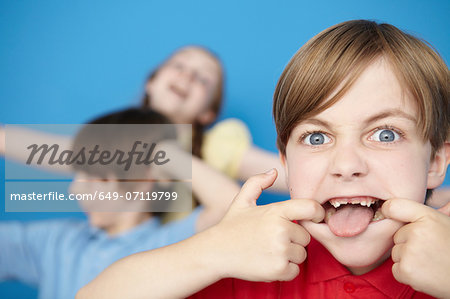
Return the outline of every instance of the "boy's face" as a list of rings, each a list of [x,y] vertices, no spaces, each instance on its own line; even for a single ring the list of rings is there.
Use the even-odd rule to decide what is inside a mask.
[[[382,58],[372,64],[365,70],[347,93],[335,104],[321,113],[297,125],[292,132],[287,144],[284,160],[289,188],[292,198],[312,198],[322,204],[327,214],[325,222],[318,224],[308,221],[300,222],[313,237],[325,246],[335,258],[356,274],[364,273],[374,268],[388,256],[394,234],[403,224],[388,219],[378,220],[376,211],[383,201],[392,198],[404,198],[420,202],[424,201],[427,188],[435,188],[439,184],[434,180],[428,180],[428,174],[434,162],[430,161],[431,149],[430,141],[424,142],[417,128],[416,121],[418,113],[412,97],[408,94],[403,92],[397,79],[390,67]],[[379,202],[369,207],[360,204],[374,201]],[[337,209],[329,203],[336,205],[341,204]]]
[[[146,183],[135,185],[135,189],[130,189],[130,183],[120,182],[115,175],[111,174],[105,178],[97,175],[93,175],[82,171],[78,171],[75,176],[73,181],[70,185],[69,192],[75,195],[82,196],[85,198],[97,198],[94,200],[78,200],[81,207],[86,214],[91,226],[105,230],[107,232],[114,232],[131,222],[129,215],[133,215],[140,211],[145,211],[146,201],[126,201],[125,192],[143,192],[151,190]],[[102,200],[99,199],[103,196]]]
[[[80,195],[78,196],[94,197],[95,193],[101,193],[105,194],[117,192],[117,182],[112,180],[107,181],[107,179],[81,171],[76,173],[74,180],[71,184],[69,189],[70,193]],[[117,213],[113,212],[104,212],[103,209],[108,203],[104,201],[94,200],[81,200],[79,203],[87,216],[91,225],[95,227],[107,230],[107,229],[115,224],[117,216]]]

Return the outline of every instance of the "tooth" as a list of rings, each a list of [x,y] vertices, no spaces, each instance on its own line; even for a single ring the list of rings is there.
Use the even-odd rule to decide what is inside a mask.
[[[334,204],[335,208],[338,208],[341,204],[339,202],[335,202],[335,206]]]
[[[328,222],[329,218],[335,213],[335,210],[329,209],[328,209],[326,214],[325,217],[324,221],[327,222]]]
[[[371,201],[367,203],[367,207],[370,207],[372,203]]]
[[[364,201],[363,200],[360,204],[363,206],[367,206],[367,203]]]
[[[372,221],[376,221],[385,219],[384,215],[382,214],[380,210],[377,210],[375,213],[373,218]]]

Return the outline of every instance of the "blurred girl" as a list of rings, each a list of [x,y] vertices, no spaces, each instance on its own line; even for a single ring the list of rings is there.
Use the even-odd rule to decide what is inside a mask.
[[[143,107],[149,107],[163,114],[175,123],[192,123],[193,135],[192,151],[194,155],[203,158],[206,163],[234,178],[245,180],[252,175],[280,165],[277,155],[252,146],[250,133],[242,122],[236,119],[228,119],[218,123],[205,133],[205,128],[216,120],[222,104],[224,79],[223,68],[219,60],[210,50],[197,46],[187,46],[175,52],[150,75],[146,83],[145,92],[142,101]],[[278,190],[287,191],[283,178],[281,177],[273,187]]]
[[[188,46],[180,49],[173,54],[154,71],[150,75],[145,85],[145,92],[141,102],[142,108],[149,108],[164,115],[172,122],[178,124],[192,124],[192,151],[193,155],[204,160],[209,165],[235,179],[245,180],[256,173],[262,172],[273,167],[282,169],[277,154],[257,148],[251,144],[251,136],[244,123],[236,119],[229,119],[219,122],[207,131],[204,130],[215,121],[219,113],[222,104],[224,79],[223,68],[218,58],[210,51],[205,48],[197,46]],[[69,145],[71,140],[65,137],[10,127],[11,135],[20,136],[13,141],[17,144],[13,148],[24,148],[23,146],[34,140]],[[24,162],[28,156],[23,151],[10,150],[7,157]],[[284,178],[280,177],[271,189],[287,192]],[[4,136],[0,141],[0,153],[5,154]],[[214,178],[203,176],[205,186],[212,182]],[[72,171],[58,166],[55,171]],[[4,133],[0,128],[0,137]]]

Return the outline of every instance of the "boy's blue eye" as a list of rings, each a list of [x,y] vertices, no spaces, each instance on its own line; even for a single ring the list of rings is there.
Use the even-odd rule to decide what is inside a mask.
[[[326,134],[318,132],[313,133],[309,134],[304,138],[304,142],[308,145],[314,145],[312,146],[322,145],[330,142],[331,140]]]
[[[379,129],[369,138],[372,140],[378,141],[381,142],[392,142],[396,141],[400,138],[399,134],[394,131],[395,130],[385,129]]]

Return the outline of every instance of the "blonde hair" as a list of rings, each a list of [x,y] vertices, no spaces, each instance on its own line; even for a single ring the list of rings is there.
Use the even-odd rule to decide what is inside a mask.
[[[352,20],[335,25],[321,32],[305,44],[292,58],[283,72],[277,84],[274,95],[273,111],[277,134],[277,145],[281,153],[285,155],[286,145],[293,128],[301,121],[318,114],[335,104],[349,89],[359,76],[372,62],[381,57],[386,58],[392,67],[405,91],[409,91],[415,100],[418,110],[418,116],[417,123],[424,140],[430,140],[434,153],[440,147],[446,139],[449,131],[450,106],[448,102],[449,88],[449,72],[447,66],[440,56],[422,41],[408,34],[389,24],[378,24],[372,21],[364,20]],[[327,100],[332,95],[331,99]]]

